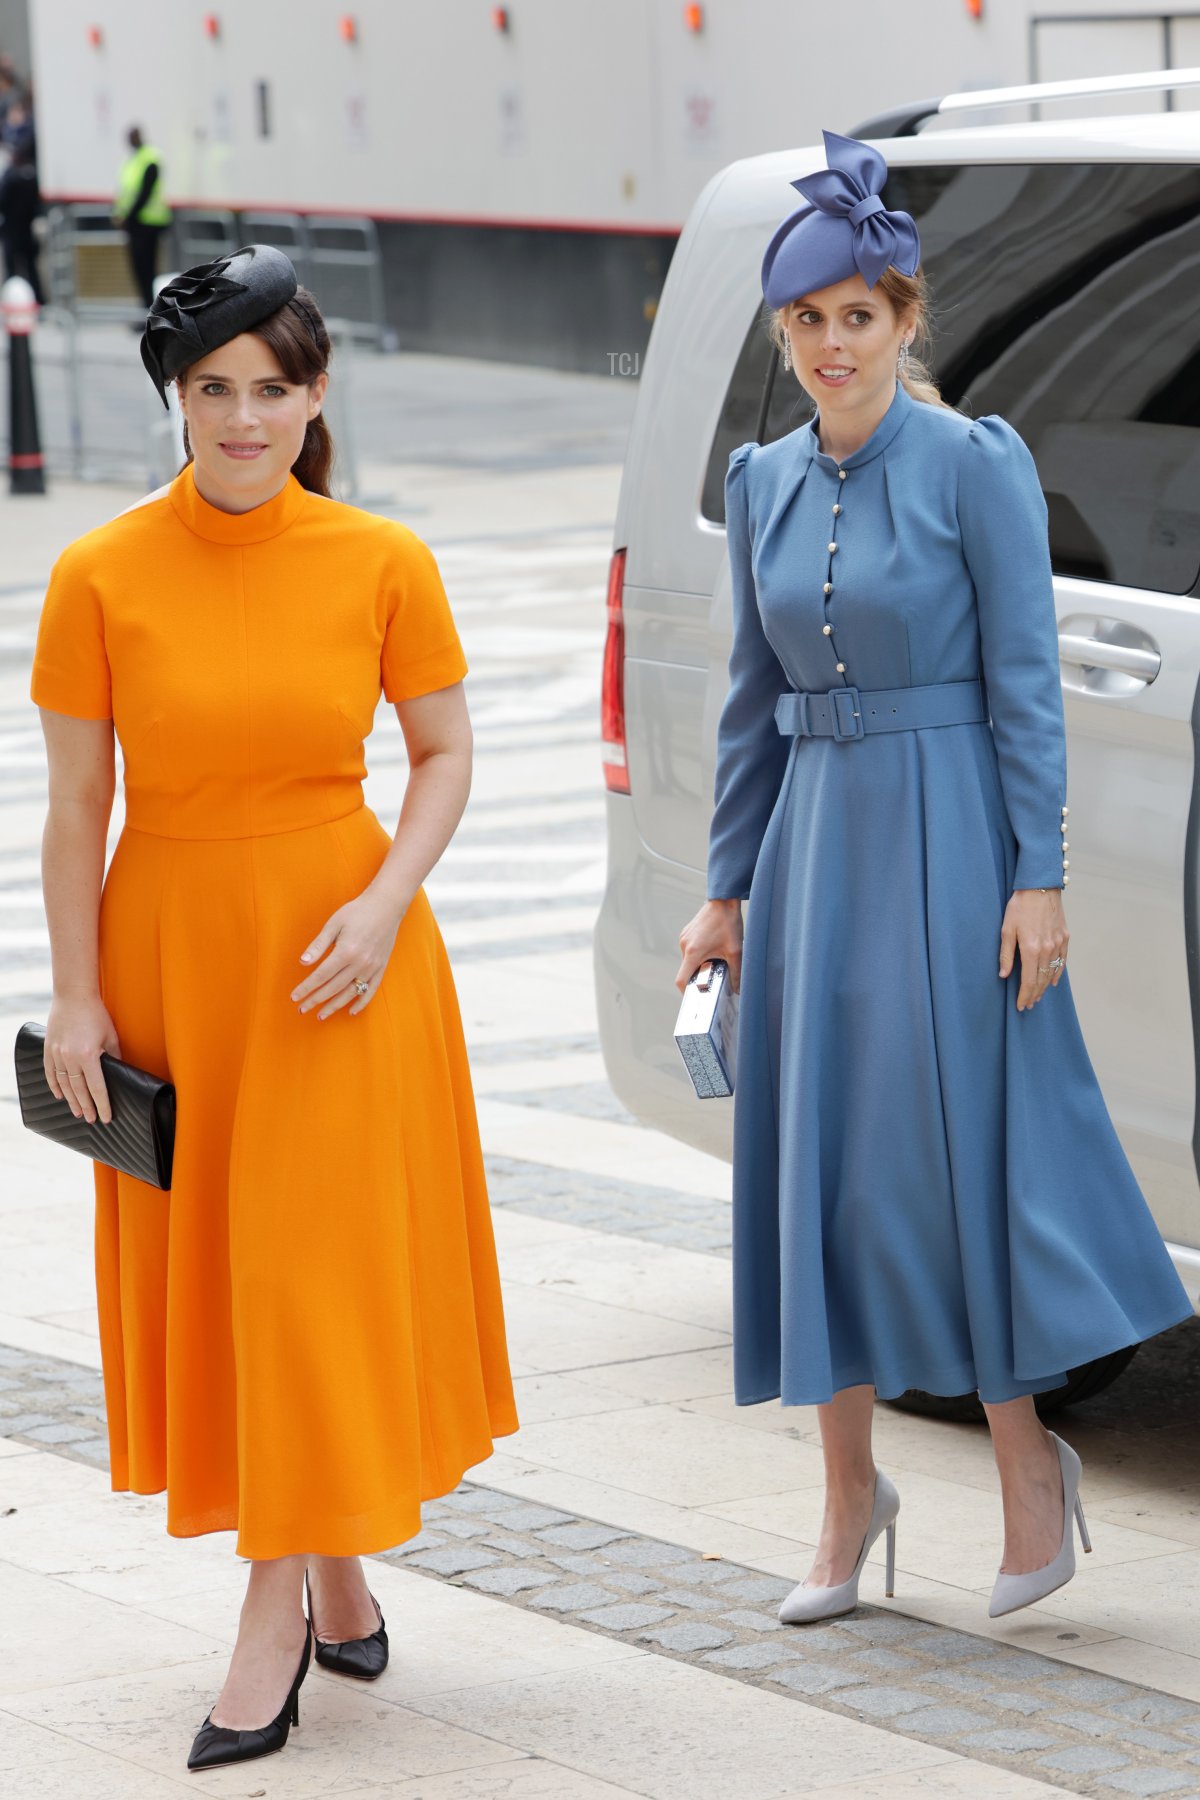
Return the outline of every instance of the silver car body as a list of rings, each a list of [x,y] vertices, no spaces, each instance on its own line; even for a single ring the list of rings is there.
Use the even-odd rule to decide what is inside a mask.
[[[1197,1061],[1200,1008],[1200,824],[1195,777],[1200,645],[1200,114],[1182,111],[928,131],[878,141],[904,194],[933,193],[920,222],[927,269],[944,252],[933,296],[965,357],[980,343],[965,411],[1002,413],[1034,449],[1070,568],[1055,579],[1068,749],[1072,881],[1068,895],[1072,983],[1089,1051],[1123,1144],[1194,1301],[1200,1294]],[[724,532],[713,501],[732,446],[756,436],[755,421],[728,396],[762,306],[758,272],[764,245],[792,199],[791,178],[825,161],[819,144],[735,162],[712,179],[695,203],[668,273],[642,374],[620,494],[613,549],[624,552],[617,662],[622,678],[629,793],[607,793],[608,875],[593,946],[602,1047],[614,1092],[639,1119],[725,1158],[731,1154],[732,1100],[697,1101],[673,1040],[680,930],[704,899],[717,721],[726,689],[732,603]],[[994,329],[978,321],[1003,298],[1005,280],[962,223],[963,208],[1009,207],[1030,196],[1015,260],[1040,267],[1028,316],[1008,314]],[[1053,292],[1054,237],[1089,233],[1102,247],[1097,267]],[[1139,262],[1139,220],[1163,192],[1174,207]]]

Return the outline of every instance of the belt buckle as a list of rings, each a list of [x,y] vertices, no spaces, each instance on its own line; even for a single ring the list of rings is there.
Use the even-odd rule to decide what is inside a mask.
[[[857,686],[848,685],[844,687],[830,689],[827,694],[834,738],[841,742],[864,737],[861,695]],[[843,702],[849,702],[845,709],[847,728],[842,730]]]

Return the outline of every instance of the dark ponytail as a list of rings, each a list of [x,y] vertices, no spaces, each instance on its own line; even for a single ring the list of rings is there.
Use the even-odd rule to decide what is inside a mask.
[[[332,345],[326,325],[312,294],[301,285],[292,298],[266,319],[250,328],[274,353],[286,380],[292,385],[308,385],[328,367]],[[334,442],[323,411],[307,424],[301,449],[291,471],[305,489],[330,498],[330,480],[335,454]],[[193,460],[185,420],[183,438],[187,461]]]
[[[295,295],[273,315],[252,329],[273,350],[289,382],[307,385],[328,367],[332,344],[322,315],[310,291],[300,285]],[[291,470],[304,488],[330,498],[329,482],[335,453],[333,439],[323,411],[307,425],[301,450]]]

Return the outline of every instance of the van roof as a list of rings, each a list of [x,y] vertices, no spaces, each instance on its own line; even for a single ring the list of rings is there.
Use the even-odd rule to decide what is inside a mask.
[[[1017,123],[939,127],[908,136],[869,138],[886,158],[890,167],[923,166],[951,163],[1126,162],[1200,163],[1200,109],[1180,111],[1113,115]],[[781,209],[781,193],[799,173],[825,165],[824,144],[800,144],[794,148],[764,153],[733,162],[722,171],[710,204],[717,214],[777,216]]]

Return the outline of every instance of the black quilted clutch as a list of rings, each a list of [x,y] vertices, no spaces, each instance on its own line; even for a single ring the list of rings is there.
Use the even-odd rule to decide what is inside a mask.
[[[175,1087],[171,1083],[103,1052],[101,1064],[113,1116],[109,1125],[74,1117],[67,1099],[56,1099],[47,1082],[44,1067],[45,1029],[37,1023],[25,1023],[18,1031],[15,1046],[16,1081],[23,1123],[27,1128],[161,1189],[170,1188],[176,1117]]]

